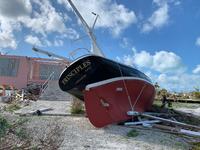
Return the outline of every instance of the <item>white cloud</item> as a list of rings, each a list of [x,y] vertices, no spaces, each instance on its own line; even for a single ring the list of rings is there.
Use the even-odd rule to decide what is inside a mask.
[[[63,46],[63,41],[61,40],[55,40],[54,42],[54,46],[60,47],[58,46]]]
[[[134,58],[134,62],[137,66],[142,67],[151,67],[153,64],[153,57],[150,55],[151,54],[145,51],[141,51],[140,53],[135,53]]]
[[[175,91],[179,92],[184,91],[190,91],[194,90],[194,87],[200,87],[200,83],[196,82],[200,80],[200,76],[199,75],[195,75],[183,73],[183,74],[176,75],[162,74],[159,75],[153,79],[156,83],[157,81],[159,85],[163,88],[165,88],[170,91]]]
[[[160,52],[156,52],[156,53],[153,57],[153,64],[152,68],[156,70],[156,71],[163,72],[182,72],[186,69],[185,68],[182,63],[181,61],[182,61],[180,57],[174,53],[172,52],[162,51],[158,51]]]
[[[137,51],[136,47],[133,46],[131,50],[132,50],[133,54],[137,53]]]
[[[175,0],[174,5],[177,6],[181,5],[181,2],[180,1],[176,1]]]
[[[71,28],[67,28],[64,33],[59,36],[61,38],[74,39],[78,39],[79,38],[79,34],[76,32],[77,31]]]
[[[163,51],[159,51],[152,55],[149,52],[145,51],[137,52],[137,51],[132,55],[127,55],[123,56],[122,60],[125,64],[130,65],[135,65],[140,68],[144,67],[152,70],[157,71],[161,73],[167,73],[174,72],[179,73],[184,72],[186,68],[185,67],[182,63],[182,61],[180,57],[174,53],[173,52]]]
[[[30,14],[32,10],[32,6],[31,5],[30,0],[1,0],[0,3],[0,15],[10,18],[14,18],[24,16],[26,16]]]
[[[0,46],[1,50],[3,48],[10,48],[15,49],[17,46],[17,42],[14,35],[13,31],[16,30],[20,30],[21,27],[19,26],[21,25],[11,20],[5,18],[1,16],[0,17]]]
[[[199,36],[196,40],[196,43],[194,43],[198,46],[200,46],[200,38]]]
[[[35,46],[42,46],[42,44],[38,37],[30,35],[29,35],[25,37],[25,42],[26,42]]]
[[[16,42],[13,34],[8,32],[0,32],[0,49],[3,48],[10,48],[15,49],[17,47],[17,43]]]
[[[200,74],[200,65],[197,65],[195,69],[193,71],[194,74]]]
[[[133,61],[133,57],[130,55],[125,55],[123,58],[123,63],[127,65],[132,66],[134,65]]]
[[[48,47],[53,46],[52,42],[45,38],[43,38],[43,45],[48,46]]]
[[[154,3],[158,5],[159,6],[157,10],[155,10],[149,19],[143,24],[142,28],[142,32],[149,32],[155,28],[160,28],[167,24],[169,20],[169,6],[165,0],[154,0]]]
[[[170,0],[152,0],[154,1],[152,2],[159,6],[162,6],[166,4],[167,2],[168,1]]]
[[[4,15],[6,12],[6,10],[1,10],[0,13],[0,49],[6,48],[10,48],[15,49],[17,46],[17,42],[15,38],[14,31],[18,31],[22,28],[21,27],[20,23],[19,23],[14,19],[7,16],[4,16]],[[0,10],[2,6],[2,4],[5,3],[1,1],[0,4]],[[6,5],[5,7],[7,7]]]
[[[48,33],[54,32],[63,33],[66,29],[64,22],[65,21],[61,14],[61,13],[56,12],[55,8],[51,5],[50,1],[44,0],[41,1],[37,0],[32,1],[34,2],[33,5],[36,5],[41,10],[37,11],[33,11],[35,12],[31,15],[33,16],[24,17],[21,19],[21,23],[22,21],[24,25],[25,26],[32,29],[34,32],[43,34],[44,35]]]
[[[166,89],[170,91],[182,92],[183,91],[191,91],[196,87],[200,87],[200,83],[196,81],[200,81],[200,75],[189,74],[185,72],[185,67],[182,63],[180,57],[172,52],[162,51],[157,52],[153,55],[152,55],[146,51],[137,52],[132,55],[126,55],[121,58],[117,56],[117,60],[126,64],[132,66],[136,65],[139,69],[140,70],[144,71],[146,75],[147,75],[151,78],[154,83],[157,82],[161,87]],[[196,70],[195,73],[200,73],[200,65],[198,65],[195,70]]]
[[[59,40],[59,37],[55,37],[58,39],[56,39],[52,42],[48,40],[44,37],[43,37],[39,39],[37,36],[27,35],[25,38],[25,42],[26,42],[34,46],[44,47],[45,46],[54,46],[58,47],[63,46],[64,43],[63,42],[60,38]]]
[[[0,38],[0,49],[9,48],[15,49],[19,42],[17,42],[16,37],[17,31],[20,31],[26,29],[38,37],[40,36],[40,43],[34,37],[34,41],[29,40],[27,35],[26,39],[29,43],[32,42],[38,43],[46,46],[51,46],[56,39],[51,39],[52,41],[48,40],[49,34],[55,33],[55,37],[59,36],[63,39],[76,39],[80,36],[75,30],[71,28],[66,26],[66,22],[71,20],[67,15],[57,11],[50,1],[44,0],[9,0],[4,1],[0,1],[0,33],[1,37]],[[62,44],[57,42],[56,44],[61,46]],[[18,39],[19,41],[22,39]]]
[[[94,21],[94,15],[91,14],[91,12],[94,12],[100,15],[100,17],[97,22],[96,25],[96,27],[100,27],[107,28],[116,36],[120,34],[122,31],[133,23],[136,23],[137,19],[135,14],[134,11],[132,11],[128,10],[125,6],[121,4],[117,4],[116,2],[112,2],[111,0],[97,0],[99,1],[93,0],[73,0],[73,2],[76,6],[88,24],[89,22],[90,26]],[[67,0],[59,0],[57,1],[61,4],[65,4],[68,10],[70,9],[68,3],[65,1]]]
[[[120,44],[120,47],[125,48],[127,48],[131,46],[130,41],[128,38],[124,37],[123,36],[122,41]]]

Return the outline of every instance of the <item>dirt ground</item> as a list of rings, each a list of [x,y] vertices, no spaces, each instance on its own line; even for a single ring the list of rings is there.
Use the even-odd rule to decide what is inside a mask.
[[[14,137],[14,134],[10,133],[0,140],[0,150],[5,149],[22,149],[20,148],[29,149],[44,149],[51,150],[55,149],[66,150],[92,150],[96,149],[101,150],[131,150],[129,149],[136,150],[189,150],[190,146],[185,138],[170,134],[166,133],[159,132],[151,130],[135,129],[135,131],[139,134],[134,137],[128,137],[127,135],[132,129],[125,127],[116,125],[112,125],[104,128],[99,129],[92,126],[87,118],[83,117],[74,117],[70,116],[60,117],[40,116],[20,117],[9,113],[2,114],[10,123],[15,123],[19,120],[25,120],[18,128],[24,129],[24,137]]]
[[[104,128],[95,128],[89,121],[87,117],[81,116],[69,116],[71,115],[63,116],[44,116],[46,115],[38,116],[21,116],[17,115],[12,112],[9,112],[2,109],[8,104],[0,103],[0,150],[20,149],[35,150],[74,150],[117,150],[200,150],[198,149],[193,149],[191,143],[194,139],[183,136],[166,133],[149,128],[131,128],[123,126],[115,125],[111,125]],[[46,107],[46,102],[38,101],[38,103],[27,107],[22,107],[21,111],[24,112],[32,108],[36,109],[49,107],[49,105],[54,106],[60,109],[56,109],[52,112],[59,114],[63,113],[69,114],[69,109],[65,109],[70,104],[64,102],[60,103],[51,101]],[[200,108],[199,104],[188,108],[198,109]],[[4,135],[2,134],[2,130],[4,126],[6,126]],[[128,135],[133,132],[132,136]],[[181,104],[181,107],[176,106],[179,108],[183,107]],[[1,122],[4,122],[2,125]],[[6,119],[7,123],[5,123]]]

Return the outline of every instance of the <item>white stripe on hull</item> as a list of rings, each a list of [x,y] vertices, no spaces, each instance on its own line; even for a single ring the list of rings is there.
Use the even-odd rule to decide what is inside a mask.
[[[115,77],[117,78],[113,78],[109,79],[94,83],[90,84],[86,86],[85,90],[89,90],[91,88],[107,84],[113,82],[123,80],[136,80],[143,81],[153,86],[154,88],[154,85],[150,82],[147,80],[141,78],[135,77]]]

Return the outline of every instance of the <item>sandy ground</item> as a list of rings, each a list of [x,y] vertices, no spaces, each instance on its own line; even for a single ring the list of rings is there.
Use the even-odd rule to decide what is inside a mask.
[[[135,137],[128,137],[127,134],[132,129],[127,127],[115,125],[111,125],[100,129],[96,128],[89,122],[88,118],[82,117],[68,116],[36,116],[20,117],[17,115],[3,112],[3,114],[7,119],[12,121],[21,118],[27,118],[27,121],[23,126],[31,140],[31,144],[42,149],[51,150],[55,149],[64,150],[115,150],[170,150],[189,150],[190,146],[185,138],[170,134],[157,131],[140,129],[134,129],[138,131],[139,135]],[[37,103],[35,103],[18,111],[19,112],[24,113],[28,111],[40,108],[55,107],[54,112],[49,113],[56,113],[60,114],[65,113],[69,114],[69,109],[65,106],[69,107],[69,103],[65,102],[56,102],[56,101],[49,103],[41,101]],[[0,103],[0,106],[4,106],[4,104]]]
[[[192,114],[196,116],[199,116],[200,118],[200,107],[196,108],[195,109],[193,108],[177,108],[176,110],[183,112]]]
[[[188,149],[188,145],[182,141],[181,140],[180,138],[167,134],[149,131],[147,130],[138,130],[139,134],[137,137],[131,138],[127,138],[127,134],[131,129],[129,128],[113,125],[100,129],[94,128],[89,122],[87,118],[72,118],[68,117],[70,118],[64,118],[63,121],[65,127],[65,137],[72,137],[70,138],[64,138],[64,140],[59,149],[65,150],[66,149],[118,149],[125,150],[123,149],[143,150],[147,150],[176,149]]]
[[[30,113],[36,110],[53,109],[48,111],[43,112],[43,114],[50,115],[71,115],[70,111],[71,101],[49,101],[43,100],[39,100],[35,102],[33,101],[27,106],[24,107],[19,110],[15,111],[15,113],[21,115]]]
[[[87,118],[83,117],[78,117],[66,116],[60,117],[52,116],[54,117],[46,116],[32,116],[30,117],[25,117],[28,121],[24,125],[24,127],[31,140],[32,145],[41,145],[41,143],[46,146],[41,148],[43,149],[52,150],[50,149],[69,150],[116,150],[170,150],[189,150],[189,144],[183,138],[173,135],[156,131],[135,129],[139,132],[139,135],[135,137],[128,137],[127,134],[131,129],[127,127],[112,125],[99,129],[92,126]],[[20,117],[6,113],[5,117],[11,120],[15,119]]]

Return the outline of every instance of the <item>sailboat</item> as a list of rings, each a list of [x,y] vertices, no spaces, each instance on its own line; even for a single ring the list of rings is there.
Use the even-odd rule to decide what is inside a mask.
[[[105,56],[97,44],[96,39],[92,31],[92,30],[83,18],[71,0],[68,1],[75,13],[81,21],[92,43],[92,53],[88,55],[85,55],[72,62],[71,64],[64,69],[60,77],[59,81],[59,85],[61,89],[84,101],[87,115],[91,123],[96,127],[103,127],[110,124],[117,123],[131,119],[131,116],[127,115],[127,111],[132,111],[143,112],[151,108],[154,99],[155,93],[155,89],[150,78],[140,71],[135,68],[131,67],[109,59],[105,57]]]

